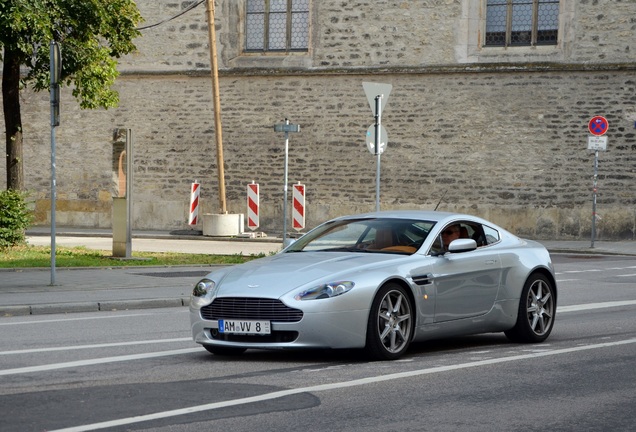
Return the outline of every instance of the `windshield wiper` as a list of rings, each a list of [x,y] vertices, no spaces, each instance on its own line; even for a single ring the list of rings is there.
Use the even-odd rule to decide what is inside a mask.
[[[323,252],[362,252],[364,253],[373,252],[368,250],[355,247],[339,247],[335,248],[329,248],[316,250],[314,251]]]

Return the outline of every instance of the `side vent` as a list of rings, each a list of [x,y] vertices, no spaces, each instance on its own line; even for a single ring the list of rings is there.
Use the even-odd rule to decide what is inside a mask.
[[[431,275],[422,275],[420,276],[413,276],[412,278],[413,282],[419,286],[422,286],[432,284]]]

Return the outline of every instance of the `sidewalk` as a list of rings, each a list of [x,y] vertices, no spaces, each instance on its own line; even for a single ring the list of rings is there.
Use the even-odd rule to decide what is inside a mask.
[[[206,274],[218,266],[126,267],[124,259],[120,267],[79,269],[57,268],[52,272],[50,268],[32,269],[0,269],[0,317],[8,316],[138,309],[180,306],[187,306],[192,288]],[[212,238],[202,236],[200,231],[183,230],[170,232],[158,231],[132,231],[132,251],[195,253],[225,255],[269,255],[282,250],[282,240],[275,238]],[[56,228],[56,246],[80,246],[100,250],[112,250],[112,231],[80,228]],[[50,227],[35,227],[27,231],[27,242],[32,245],[51,246]]]
[[[60,313],[105,311],[184,306],[188,305],[191,290],[198,280],[217,266],[126,267],[124,260],[121,267],[105,268],[73,269],[57,268],[52,272],[50,268],[36,269],[0,269],[0,316],[34,315]],[[132,251],[167,251],[193,253],[218,254],[268,255],[281,250],[281,239],[271,238],[206,238],[196,231],[163,232],[159,231],[133,231]],[[551,253],[636,255],[636,241],[613,242],[596,241],[593,249],[590,241],[541,241]],[[112,239],[110,230],[99,230],[68,228],[56,228],[56,245],[61,246],[83,246],[94,249],[112,250]],[[50,245],[50,228],[31,228],[27,233],[27,242],[34,245]],[[55,284],[50,284],[54,276]]]
[[[132,235],[132,251],[157,252],[195,253],[224,255],[254,255],[275,253],[282,249],[282,239],[267,237],[252,238],[244,237],[230,238],[220,238],[204,237],[200,231],[193,230],[163,231],[153,231],[133,230]],[[56,228],[56,245],[72,247],[77,246],[84,246],[90,249],[109,250],[113,249],[112,231],[103,229],[69,228]],[[35,227],[27,230],[27,240],[29,244],[41,246],[51,246],[51,233],[49,227]]]

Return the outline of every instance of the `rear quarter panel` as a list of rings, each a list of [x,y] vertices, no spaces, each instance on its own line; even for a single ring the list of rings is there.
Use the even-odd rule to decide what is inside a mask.
[[[519,299],[524,285],[529,276],[534,272],[539,271],[547,274],[552,281],[556,289],[553,265],[548,251],[540,244],[533,241],[520,239],[517,244],[510,244],[500,250],[500,257],[503,269],[501,285],[498,300]]]

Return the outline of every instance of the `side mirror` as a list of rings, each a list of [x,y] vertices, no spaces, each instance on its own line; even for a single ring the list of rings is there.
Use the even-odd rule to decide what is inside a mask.
[[[477,249],[477,244],[475,240],[471,239],[457,239],[452,241],[449,246],[448,251],[452,253],[459,253],[472,251]]]

